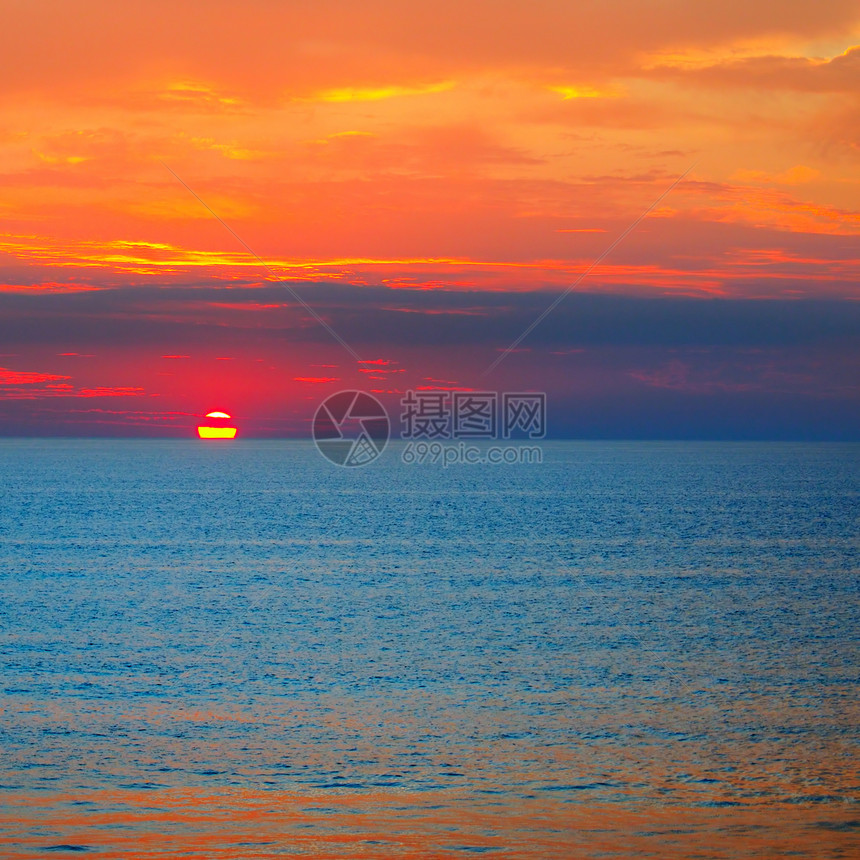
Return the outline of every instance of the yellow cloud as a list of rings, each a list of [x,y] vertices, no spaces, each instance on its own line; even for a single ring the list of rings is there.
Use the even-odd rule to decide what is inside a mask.
[[[368,138],[375,138],[378,136],[369,132],[355,131],[344,131],[331,134],[324,137],[309,141],[309,143],[320,145],[327,145],[333,141]]]
[[[450,90],[456,85],[452,80],[437,83],[414,87],[392,85],[384,87],[350,87],[330,89],[317,93],[312,100],[331,102],[374,101],[404,96],[432,94]]]
[[[619,93],[609,90],[599,90],[590,86],[580,85],[550,85],[547,89],[562,96],[563,100],[590,98],[603,98],[616,97]]]
[[[263,158],[266,155],[262,151],[249,149],[241,147],[235,144],[231,144],[217,143],[213,138],[191,138],[191,143],[198,149],[214,151],[219,153],[227,158],[235,160],[251,160]]]
[[[66,156],[48,154],[33,150],[34,154],[43,162],[50,165],[68,164],[73,165],[79,164],[90,160],[90,157],[72,155]]]
[[[112,248],[131,249],[135,249],[168,250],[173,250],[173,246],[163,243],[156,243],[139,240],[112,240],[104,243],[106,247]]]
[[[191,81],[181,81],[168,84],[160,96],[163,100],[177,102],[189,105],[193,104],[231,108],[240,105],[239,99],[218,94],[213,87],[199,82]]]

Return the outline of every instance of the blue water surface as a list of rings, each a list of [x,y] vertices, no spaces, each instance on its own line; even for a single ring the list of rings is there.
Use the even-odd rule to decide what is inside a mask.
[[[858,446],[843,444],[545,442],[543,464],[450,467],[402,464],[396,444],[369,467],[337,469],[306,443],[267,441],[2,440],[0,444],[0,797],[0,848],[9,856],[90,851],[100,856],[319,857],[450,856],[481,852],[505,857],[752,855],[781,856],[808,842],[829,857],[849,856],[857,840]]]

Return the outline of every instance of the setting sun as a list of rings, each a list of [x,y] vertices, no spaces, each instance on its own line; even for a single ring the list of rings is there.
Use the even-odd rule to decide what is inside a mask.
[[[221,411],[214,411],[206,414],[205,418],[210,420],[205,424],[198,426],[197,430],[199,438],[204,439],[231,439],[235,438],[237,432],[237,428],[232,426],[227,426],[227,422],[232,418],[229,414]]]

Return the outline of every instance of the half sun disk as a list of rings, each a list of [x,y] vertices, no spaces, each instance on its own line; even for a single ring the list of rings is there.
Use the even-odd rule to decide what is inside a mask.
[[[237,432],[237,428],[231,426],[227,426],[227,422],[232,418],[228,413],[218,411],[208,412],[205,417],[210,420],[205,424],[198,426],[198,436],[202,439],[231,439],[235,438]]]

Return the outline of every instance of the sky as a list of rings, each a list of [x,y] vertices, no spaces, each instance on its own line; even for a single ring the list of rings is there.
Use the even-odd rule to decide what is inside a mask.
[[[650,0],[404,0],[188,2],[0,2],[0,436],[191,436],[200,416],[216,408],[231,413],[244,436],[306,437],[318,402],[338,389],[375,391],[394,415],[405,390],[547,391],[549,436],[581,438],[860,439],[858,272],[860,268],[860,6],[853,2]],[[509,354],[505,351],[566,290],[570,293]]]

